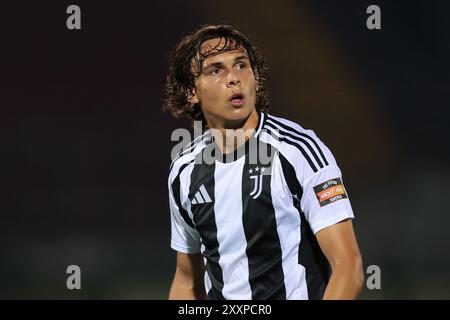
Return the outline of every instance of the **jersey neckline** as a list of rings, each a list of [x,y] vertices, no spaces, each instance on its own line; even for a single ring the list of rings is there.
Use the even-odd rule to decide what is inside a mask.
[[[240,158],[248,153],[248,147],[251,140],[257,139],[258,136],[264,124],[266,118],[266,114],[262,111],[258,111],[258,121],[257,125],[255,129],[249,138],[240,146],[232,152],[225,154],[222,153],[212,137],[212,134],[211,137],[215,145],[214,152],[218,152],[214,156],[217,161],[223,163],[232,163],[240,159]]]

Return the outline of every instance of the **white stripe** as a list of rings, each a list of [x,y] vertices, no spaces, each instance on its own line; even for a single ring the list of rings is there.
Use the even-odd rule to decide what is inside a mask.
[[[272,203],[274,208],[277,225],[277,229],[282,253],[282,265],[287,299],[308,299],[304,267],[298,264],[298,252],[300,240],[300,216],[298,211],[293,205],[285,205],[293,201],[290,191],[284,189],[287,184],[284,179],[278,152],[272,165],[271,188]],[[279,195],[288,195],[288,198]]]
[[[207,203],[212,202],[212,201],[207,192],[204,185],[202,184],[200,188],[199,189],[199,190],[206,202]]]
[[[215,183],[214,197],[215,197],[214,209],[215,213],[215,220],[217,227],[217,238],[219,245],[219,252],[220,256],[219,263],[222,269],[223,274],[224,286],[222,292],[224,299],[233,299],[244,300],[251,299],[252,295],[251,288],[248,280],[249,274],[248,259],[246,255],[247,242],[242,221],[242,172],[245,161],[245,156],[231,163],[223,163],[216,161],[216,166],[214,175]],[[234,171],[234,175],[229,173]]]
[[[189,188],[191,180],[190,179],[192,170],[194,166],[193,162],[186,167],[180,175],[180,200],[183,205],[187,210],[190,219],[193,221],[193,215],[190,206],[191,206],[191,202],[189,198]]]
[[[197,202],[195,198],[192,200],[192,204],[197,204]]]
[[[204,201],[200,193],[201,192],[197,192],[195,195],[195,197],[198,203],[200,204],[204,203]]]
[[[208,294],[208,293],[212,287],[212,285],[209,277],[208,272],[205,272],[204,275],[204,282],[206,294]],[[202,242],[201,247],[201,251],[202,255],[204,254],[205,248],[204,244]],[[203,256],[203,260],[205,268],[206,270],[206,267],[207,259]]]

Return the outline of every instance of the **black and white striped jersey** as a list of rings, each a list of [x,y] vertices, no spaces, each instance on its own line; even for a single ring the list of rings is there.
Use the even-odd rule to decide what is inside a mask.
[[[205,287],[210,299],[321,299],[330,275],[329,265],[317,242],[315,234],[323,228],[353,217],[353,212],[342,181],[341,173],[331,152],[317,137],[313,131],[304,129],[296,123],[260,112],[258,126],[250,139],[240,147],[243,152],[235,152],[236,157],[230,161],[219,155],[212,163],[203,163],[200,158],[214,143],[207,132],[195,141],[172,162],[169,178],[169,199],[171,214],[171,248],[184,253],[203,253],[206,268]],[[268,150],[270,161],[261,162],[258,155],[253,162],[248,146],[254,141]]]

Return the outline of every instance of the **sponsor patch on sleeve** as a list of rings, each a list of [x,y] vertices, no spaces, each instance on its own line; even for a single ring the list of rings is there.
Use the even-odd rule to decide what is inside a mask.
[[[344,187],[342,183],[341,178],[336,178],[327,181],[318,185],[314,187],[314,190],[320,205],[322,207],[328,204],[332,203],[341,199],[348,198]]]

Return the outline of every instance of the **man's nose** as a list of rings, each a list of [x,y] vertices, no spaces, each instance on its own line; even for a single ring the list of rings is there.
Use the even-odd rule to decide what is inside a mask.
[[[227,76],[227,86],[232,87],[230,86],[235,86],[240,85],[240,81],[234,70],[232,71],[230,71]]]

